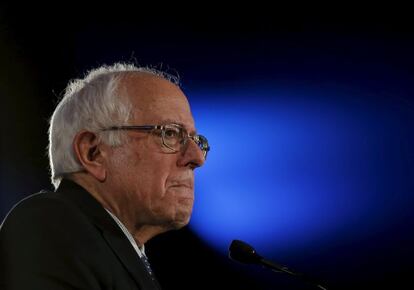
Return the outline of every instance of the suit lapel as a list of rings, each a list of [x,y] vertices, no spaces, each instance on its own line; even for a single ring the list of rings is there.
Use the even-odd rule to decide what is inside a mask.
[[[119,233],[115,233],[108,231],[103,231],[103,235],[106,240],[114,252],[118,257],[125,267],[134,278],[140,285],[153,285],[154,289],[160,289],[157,281],[149,274],[144,265],[130,243],[123,234],[123,232],[121,237]]]
[[[68,199],[81,209],[84,214],[89,217],[92,223],[94,223],[101,232],[103,237],[118,258],[139,286],[144,286],[145,289],[161,289],[157,281],[147,271],[143,263],[125,235],[116,223],[97,200],[82,187],[72,182],[65,180],[63,180],[56,193],[61,193],[61,196]]]

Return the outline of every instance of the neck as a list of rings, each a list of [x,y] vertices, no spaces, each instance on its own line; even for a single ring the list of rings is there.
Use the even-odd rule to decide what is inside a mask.
[[[136,221],[135,212],[128,210],[127,202],[123,207],[122,203],[116,200],[115,196],[103,188],[101,183],[96,183],[96,181],[92,180],[88,174],[83,172],[79,172],[71,175],[69,179],[83,187],[87,191],[105,208],[118,218],[132,236],[139,247],[143,246],[146,242],[155,236],[166,231],[165,227],[154,225],[148,225],[140,223]]]

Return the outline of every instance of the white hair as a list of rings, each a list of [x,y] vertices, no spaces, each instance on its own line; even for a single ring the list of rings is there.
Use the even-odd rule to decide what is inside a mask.
[[[75,155],[72,145],[75,135],[82,130],[87,130],[96,133],[101,141],[111,146],[119,146],[124,141],[120,132],[116,131],[102,131],[101,129],[116,125],[127,124],[132,115],[132,106],[127,96],[122,96],[121,90],[118,89],[122,77],[128,74],[135,73],[149,73],[163,78],[179,86],[179,78],[153,68],[145,67],[138,67],[132,64],[116,63],[110,66],[104,65],[96,69],[89,71],[83,79],[77,79],[70,81],[61,100],[58,104],[50,120],[48,153],[50,165],[52,183],[57,188],[63,177],[75,172],[83,171],[82,166]]]

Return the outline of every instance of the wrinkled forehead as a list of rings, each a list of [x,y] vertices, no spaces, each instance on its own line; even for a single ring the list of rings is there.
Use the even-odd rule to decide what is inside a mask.
[[[134,73],[128,75],[120,80],[120,88],[130,101],[133,107],[133,122],[138,125],[151,124],[159,124],[172,121],[182,124],[190,131],[194,131],[194,122],[188,101],[185,95],[178,86],[161,77],[145,73]]]

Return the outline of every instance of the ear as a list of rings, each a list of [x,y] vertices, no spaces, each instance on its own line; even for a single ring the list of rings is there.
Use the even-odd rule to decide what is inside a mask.
[[[106,171],[105,153],[102,147],[98,137],[95,133],[88,131],[84,130],[77,133],[74,139],[73,144],[73,148],[76,156],[78,160],[87,172],[101,182],[105,181],[106,177],[107,169]]]

